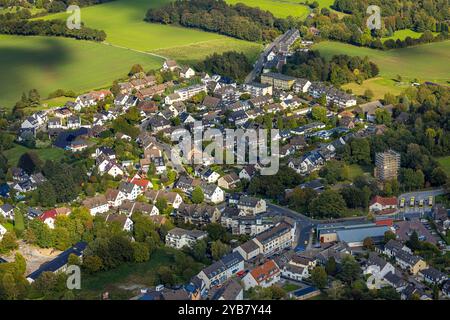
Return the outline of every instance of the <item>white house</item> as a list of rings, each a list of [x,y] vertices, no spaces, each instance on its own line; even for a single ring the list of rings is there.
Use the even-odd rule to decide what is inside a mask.
[[[389,273],[395,273],[395,269],[394,266],[379,256],[375,253],[371,252],[369,255],[366,266],[363,271],[363,275],[373,275],[367,281],[367,286],[372,289],[380,289],[380,287],[383,282],[384,277]]]
[[[167,232],[165,240],[166,245],[177,249],[181,249],[186,246],[187,247],[192,248],[195,243],[203,239],[206,239],[208,235],[207,232],[202,231],[198,230],[188,230],[180,228],[175,228]]]
[[[394,210],[397,209],[397,198],[395,197],[382,197],[377,195],[372,199],[369,207],[369,211],[372,212],[386,212],[390,210]]]
[[[269,260],[262,265],[258,266],[245,275],[242,280],[244,285],[245,291],[253,287],[258,286],[265,288],[269,287],[279,282],[281,276],[281,272],[274,260]]]
[[[183,67],[180,72],[180,75],[182,78],[189,79],[195,76],[195,71],[190,67]]]
[[[7,231],[5,227],[4,226],[0,224],[0,241],[2,240],[4,235],[5,235]]]
[[[11,205],[7,203],[0,206],[0,215],[7,219],[10,219],[14,217],[14,207]]]
[[[143,192],[142,188],[138,185],[130,182],[122,182],[119,186],[118,191],[123,194],[124,198],[128,200],[135,200],[139,195],[143,193]]]
[[[131,232],[133,228],[133,222],[130,218],[125,215],[119,214],[109,214],[106,219],[106,222],[109,223],[115,223],[119,224],[122,228],[123,231]]]
[[[204,194],[205,200],[216,204],[223,202],[225,198],[225,194],[223,190],[219,187],[216,185],[212,184],[202,183],[200,186]]]
[[[115,208],[119,207],[126,198],[125,199],[125,195],[118,190],[114,189],[108,189],[105,194],[105,196],[108,202],[109,206]]]
[[[107,212],[109,209],[108,201],[107,201],[105,196],[103,195],[98,195],[98,196],[87,198],[82,202],[83,206],[89,209],[91,215],[95,216],[96,214],[101,213]]]

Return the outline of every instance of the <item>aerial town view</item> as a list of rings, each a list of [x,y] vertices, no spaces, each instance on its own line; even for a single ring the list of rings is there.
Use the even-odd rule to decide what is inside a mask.
[[[270,303],[307,304],[312,300],[399,300],[450,300],[450,1],[444,0],[0,0],[0,300],[125,300],[144,300],[147,306],[165,300],[184,301],[178,314],[194,314],[214,318],[214,309],[195,310],[196,303],[218,303],[211,300],[238,301],[250,307],[244,314],[271,314]]]

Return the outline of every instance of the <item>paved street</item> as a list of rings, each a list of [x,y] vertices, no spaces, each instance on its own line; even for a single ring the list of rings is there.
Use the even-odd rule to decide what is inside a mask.
[[[262,70],[264,63],[266,60],[267,55],[271,52],[274,47],[274,46],[278,45],[281,40],[283,35],[281,35],[275,39],[272,43],[268,44],[264,50],[260,55],[260,56],[256,62],[255,62],[253,70],[248,74],[245,80],[245,83],[250,83],[254,81],[259,75]]]
[[[312,220],[308,217],[299,213],[294,211],[287,208],[272,204],[267,204],[267,214],[273,216],[286,216],[295,220],[297,224],[296,245],[296,250],[305,250],[308,245],[309,247],[312,237],[312,231],[315,226],[314,220]]]

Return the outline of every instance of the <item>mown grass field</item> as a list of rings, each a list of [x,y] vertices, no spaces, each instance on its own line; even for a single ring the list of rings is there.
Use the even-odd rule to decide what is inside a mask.
[[[405,89],[410,85],[403,83],[399,83],[393,80],[380,77],[375,77],[377,78],[373,78],[363,81],[362,85],[355,83],[350,83],[342,86],[343,89],[351,89],[354,94],[359,95],[363,95],[366,89],[370,89],[374,95],[373,99],[382,99],[387,92],[397,95],[401,93]]]
[[[86,91],[111,85],[112,81],[125,76],[133,64],[140,63],[145,69],[160,68],[163,59],[148,55],[97,43],[64,38],[50,37],[33,37],[0,35],[0,105],[10,108],[20,97],[23,92],[34,88],[38,89],[43,99],[47,97],[49,93],[59,89],[68,89],[78,92]]]
[[[419,37],[423,34],[409,29],[405,29],[403,30],[398,30],[394,32],[392,36],[388,37],[385,37],[381,39],[383,42],[389,39],[397,40],[398,39],[403,40],[407,37],[416,38],[421,38]]]
[[[420,81],[430,81],[445,84],[450,81],[450,51],[450,41],[440,42],[427,44],[406,48],[383,51],[336,42],[325,41],[314,45],[314,48],[320,51],[322,55],[329,58],[336,54],[345,54],[353,56],[368,56],[370,60],[376,63],[380,70],[380,77],[385,80],[377,80],[379,85],[388,87],[396,91],[394,82],[385,81],[395,79],[397,75],[401,75],[404,81],[410,81],[416,78]]]
[[[235,39],[214,33],[204,32],[199,30],[167,25],[147,23],[143,20],[148,9],[157,7],[166,4],[169,0],[119,0],[81,9],[81,19],[84,24],[89,27],[104,30],[107,35],[106,42],[113,45],[142,51],[151,52],[157,51],[162,54],[161,49],[169,50],[170,58],[189,57],[184,60],[193,60],[200,59],[215,52],[223,51],[226,46],[230,51],[237,47],[246,54],[249,50],[252,55],[255,50],[261,49],[261,45]],[[66,12],[45,16],[44,19],[64,19],[68,16]],[[201,44],[201,50],[194,51],[192,55],[185,51],[185,46],[195,46]]]
[[[437,159],[439,163],[449,176],[450,176],[450,156],[446,156],[448,157],[442,157]]]
[[[12,148],[4,151],[4,155],[8,158],[8,164],[12,166],[16,166],[20,157],[25,153],[29,151],[33,151],[37,153],[42,160],[56,160],[61,159],[64,155],[64,150],[54,147],[45,148],[41,149],[30,149],[21,145],[17,144]]]

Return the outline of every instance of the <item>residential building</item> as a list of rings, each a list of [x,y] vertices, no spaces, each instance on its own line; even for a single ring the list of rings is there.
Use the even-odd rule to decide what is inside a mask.
[[[0,224],[0,241],[2,240],[4,235],[6,234],[7,230],[4,226]]]
[[[244,276],[242,280],[245,288],[247,290],[253,287],[258,286],[265,288],[269,287],[279,282],[281,275],[281,271],[277,265],[274,260],[268,260],[263,264],[254,268]]]
[[[248,196],[241,196],[237,205],[238,209],[241,210],[241,214],[244,215],[255,215],[266,211],[266,202],[264,199],[260,199]]]
[[[208,293],[208,300],[217,300],[234,301],[238,301],[243,300],[243,291],[244,291],[242,287],[237,280],[232,278],[219,287],[215,287],[211,289]]]
[[[440,285],[446,281],[447,281],[449,277],[444,273],[432,267],[422,270],[420,270],[418,274],[423,280],[425,282],[431,285]]]
[[[278,73],[275,73],[270,72],[266,73],[261,74],[261,83],[263,84],[267,84],[273,86],[274,89],[287,90],[291,90],[295,82],[296,78]]]
[[[201,183],[200,186],[204,195],[206,201],[209,202],[216,204],[223,202],[225,199],[225,195],[223,190],[219,187],[217,185],[205,183]]]
[[[178,209],[183,202],[182,198],[177,192],[173,192],[161,190],[149,190],[144,194],[146,198],[148,198],[152,203],[156,204],[157,200],[161,198],[161,199],[165,199],[168,205],[174,207],[172,208]]]
[[[394,258],[398,252],[402,251],[406,251],[407,253],[412,254],[412,251],[406,246],[399,241],[390,239],[385,245],[382,251],[382,253],[386,255],[391,258]]]
[[[253,83],[244,84],[244,90],[248,92],[252,97],[266,96],[267,95],[271,96],[273,93],[273,89],[272,85],[263,83],[257,83],[253,82]]]
[[[220,285],[224,283],[239,272],[244,270],[244,260],[240,253],[236,252],[232,252],[213,264],[203,269],[197,276],[199,278],[204,281],[205,286],[208,290],[212,287]]]
[[[221,213],[217,207],[205,204],[187,204],[183,203],[178,207],[177,214],[177,218],[182,220],[185,223],[189,223],[200,227],[211,223],[215,223],[219,222],[221,217]]]
[[[219,187],[226,189],[233,189],[237,186],[240,181],[239,177],[236,173],[232,172],[232,173],[224,175],[223,177],[219,178],[217,182]]]
[[[203,84],[196,84],[198,85],[193,85],[188,87],[179,89],[174,91],[175,94],[178,94],[182,102],[183,101],[187,100],[190,98],[202,92],[207,93],[207,86]]]
[[[116,224],[120,226],[123,231],[131,232],[133,228],[133,222],[128,216],[121,214],[109,214],[106,219],[106,222],[112,224]]]
[[[421,257],[414,255],[411,254],[403,250],[401,250],[396,253],[395,258],[396,263],[404,270],[406,270],[412,274],[417,274],[418,272],[427,268],[427,264]]]
[[[249,240],[236,248],[232,251],[238,252],[244,259],[246,261],[252,260],[260,254],[260,248],[257,243],[253,240]]]
[[[0,206],[0,215],[7,219],[13,219],[14,217],[14,207],[11,205],[7,203],[6,203]]]
[[[63,207],[59,208],[57,208],[45,211],[38,217],[36,218],[41,221],[45,223],[50,229],[54,229],[55,227],[55,221],[57,216],[62,215],[69,215],[71,211],[67,208]]]
[[[400,166],[400,154],[391,149],[385,152],[376,153],[375,162],[375,176],[378,180],[383,181],[389,181],[397,179],[398,173]]]
[[[195,76],[195,71],[191,67],[185,66],[187,67],[182,67],[180,71],[180,75],[182,78],[189,79]]]
[[[85,199],[82,203],[82,205],[88,209],[89,209],[90,214],[94,216],[97,214],[107,212],[109,209],[108,201],[107,201],[105,196],[103,195],[97,195],[99,196],[90,197]]]
[[[165,238],[165,242],[167,246],[172,247],[177,249],[181,249],[186,246],[190,248],[194,246],[196,242],[207,238],[208,234],[206,232],[198,230],[188,230],[180,228],[176,228],[169,230]]]
[[[74,255],[82,259],[83,253],[87,246],[87,242],[78,242],[77,244],[58,255],[57,257],[50,261],[42,265],[36,270],[27,276],[26,279],[31,283],[38,279],[41,274],[45,272],[50,272],[55,273],[60,271],[64,271],[67,267],[68,262],[70,255]]]
[[[273,227],[265,231],[258,235],[253,239],[260,249],[260,253],[265,256],[269,256],[286,248],[290,248],[294,245],[295,231],[295,222],[292,224],[283,221],[278,223]]]
[[[143,188],[137,184],[135,184],[131,182],[126,182],[124,181],[120,184],[118,189],[120,193],[122,193],[124,198],[130,200],[135,200],[139,195],[143,193]]]

